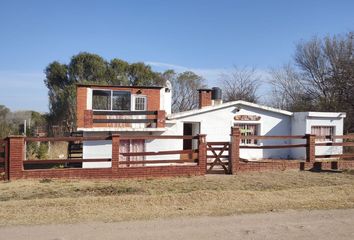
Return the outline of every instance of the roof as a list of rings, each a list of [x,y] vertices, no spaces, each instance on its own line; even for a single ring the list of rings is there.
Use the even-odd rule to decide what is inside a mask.
[[[344,118],[346,117],[346,113],[344,112],[300,112],[298,113],[304,114],[309,117],[315,117],[332,118]]]
[[[114,85],[98,84],[83,84],[79,83],[81,84],[76,84],[77,87],[97,87],[116,88],[136,88],[143,89],[141,88],[148,89],[161,89],[165,87],[159,86],[128,86]]]
[[[293,113],[288,111],[270,107],[254,103],[252,103],[240,100],[236,100],[238,101],[234,101],[221,104],[214,106],[210,106],[199,109],[192,110],[171,114],[168,117],[168,119],[175,119],[187,117],[193,115],[201,114],[206,112],[213,111],[237,105],[242,105],[260,109],[285,115],[290,116],[294,115],[293,114]]]

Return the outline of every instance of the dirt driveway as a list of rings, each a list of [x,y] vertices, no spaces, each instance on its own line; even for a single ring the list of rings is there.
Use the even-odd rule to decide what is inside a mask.
[[[0,228],[0,239],[23,240],[40,240],[44,239],[49,240],[64,240],[73,239],[77,240],[106,239],[201,239],[263,239],[316,239],[329,240],[354,239],[354,209],[343,210],[291,211],[263,213],[259,214],[250,214],[220,217],[179,218],[167,220],[135,221],[111,223],[95,223],[60,225],[15,226]]]

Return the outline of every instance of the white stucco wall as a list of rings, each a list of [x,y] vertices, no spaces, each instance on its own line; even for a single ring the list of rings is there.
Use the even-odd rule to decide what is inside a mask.
[[[230,131],[232,126],[237,123],[259,124],[258,133],[263,136],[290,135],[304,135],[311,132],[311,126],[335,126],[335,135],[343,135],[343,118],[337,117],[308,117],[308,113],[295,113],[291,116],[284,114],[241,104],[236,106],[229,106],[212,111],[208,111],[201,113],[170,120],[166,121],[166,131],[162,132],[151,132],[150,135],[172,135],[183,136],[183,123],[197,123],[200,127],[200,132],[197,128],[194,134],[201,133],[207,135],[207,141],[230,141]],[[280,158],[299,159],[305,159],[306,155],[306,148],[293,148],[289,149],[241,149],[239,157],[254,160],[264,158],[276,159]],[[111,158],[111,141],[94,141],[92,142],[84,142],[84,158]],[[156,139],[154,140],[146,140],[145,150],[149,152],[160,151],[179,150],[183,150],[183,140],[179,139]],[[262,140],[258,141],[257,145],[276,145],[305,143],[307,140],[288,140]],[[342,147],[316,147],[316,155],[331,154],[337,154],[342,152]],[[255,115],[261,118],[257,121],[234,121],[235,115]],[[145,160],[179,159],[179,154],[174,155],[154,156],[147,156]],[[110,163],[84,163],[83,167],[110,167]],[[126,132],[120,134],[131,135],[145,135],[149,133],[143,132]],[[91,133],[85,133],[88,137]],[[196,139],[193,145],[196,146]]]
[[[311,134],[311,130],[312,126],[334,126],[335,135],[343,135],[343,117],[325,117],[325,114],[318,113],[318,116],[309,116],[309,112],[297,112],[293,114],[292,125],[292,135],[300,135]],[[316,146],[315,151],[315,155],[338,154],[342,154],[342,147],[322,146]],[[306,148],[292,148],[292,157],[298,159],[306,159]],[[306,140],[292,140],[292,144],[306,143]],[[339,138],[336,142],[340,142]]]
[[[216,111],[210,111],[192,116],[174,120],[176,123],[172,131],[178,135],[183,135],[183,122],[200,122],[200,133],[207,134],[207,141],[230,141],[230,136],[231,126],[237,123],[259,124],[259,135],[290,135],[291,128],[290,127],[291,121],[289,116],[279,113],[272,112],[247,106],[240,105],[223,108]],[[252,159],[267,158],[289,158],[289,149],[241,149],[240,154],[242,158]],[[261,117],[259,121],[235,121],[234,119],[235,115],[256,115]],[[284,144],[288,144],[289,140],[263,140],[258,143],[259,145]]]

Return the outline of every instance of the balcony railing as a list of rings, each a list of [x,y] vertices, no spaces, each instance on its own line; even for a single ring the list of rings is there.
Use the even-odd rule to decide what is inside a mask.
[[[160,110],[156,111],[101,111],[85,110],[84,117],[84,127],[87,128],[99,127],[114,128],[132,128],[136,129],[149,128],[165,128],[165,120],[166,116],[165,111]]]

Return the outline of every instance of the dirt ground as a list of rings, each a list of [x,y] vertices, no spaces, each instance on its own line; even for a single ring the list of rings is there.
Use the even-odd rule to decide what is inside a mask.
[[[103,240],[130,239],[173,239],[177,240],[182,239],[217,239],[221,240],[234,239],[250,239],[254,240],[281,239],[293,240],[297,239],[308,240],[312,239],[331,240],[350,240],[354,239],[354,209],[346,210],[334,210],[294,211],[273,212],[257,214],[249,214],[218,217],[177,218],[173,219],[163,219],[112,223],[94,222],[63,225],[48,225],[26,226],[0,227],[0,239],[23,240],[67,240],[71,239],[78,240],[88,240],[99,239]]]
[[[354,208],[354,177],[353,172],[337,173],[321,173],[305,172],[295,171],[252,173],[233,175],[210,175],[199,177],[152,179],[109,180],[101,181],[66,180],[24,180],[5,183],[0,183],[0,226],[21,225],[82,223],[89,222],[114,222],[159,219],[167,219],[183,217],[216,216],[223,216],[248,213],[257,213],[288,210],[288,209],[299,210],[346,209]]]

